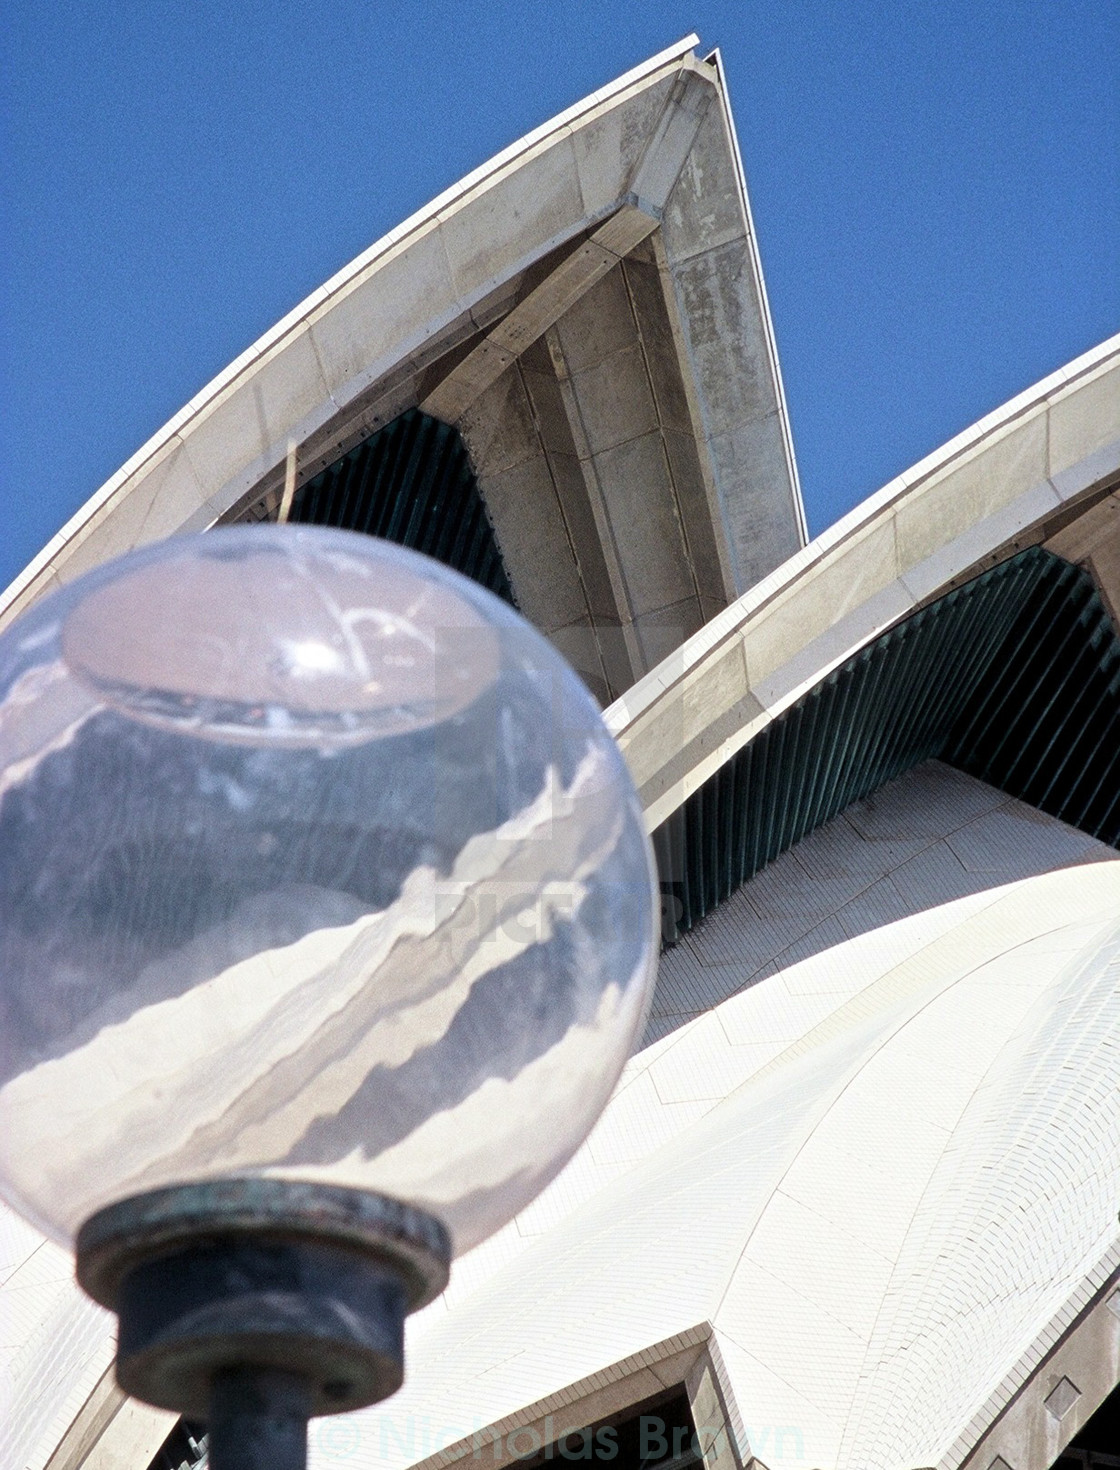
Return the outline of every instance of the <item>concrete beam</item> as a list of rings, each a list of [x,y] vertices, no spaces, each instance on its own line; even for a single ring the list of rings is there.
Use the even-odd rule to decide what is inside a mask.
[[[640,207],[659,219],[693,146],[702,123],[716,92],[715,79],[703,76],[700,72],[686,69],[678,77],[657,128],[632,176],[631,193]]]
[[[1095,504],[1043,544],[1054,553],[1086,568],[1092,577],[1117,629],[1120,634],[1120,489]]]
[[[453,424],[517,357],[559,320],[603,276],[637,247],[657,227],[669,195],[681,172],[716,90],[713,82],[688,69],[678,77],[656,128],[633,173],[629,201],[572,252],[488,333],[486,337],[448,374],[420,405],[422,411]]]
[[[628,203],[578,246],[470,351],[420,404],[421,410],[447,423],[456,423],[467,410],[533,342],[537,340],[615,265],[657,227],[657,217]]]

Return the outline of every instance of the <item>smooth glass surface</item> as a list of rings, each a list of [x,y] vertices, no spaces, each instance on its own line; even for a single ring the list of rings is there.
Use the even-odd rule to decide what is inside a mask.
[[[0,1187],[12,1205],[54,1236],[68,1239],[95,1208],[146,1188],[239,1172],[315,1179],[382,1191],[441,1215],[461,1252],[491,1233],[531,1200],[576,1149],[604,1105],[645,1013],[656,962],[653,867],[640,810],[627,771],[590,695],[552,647],[515,613],[478,586],[422,556],[357,534],[291,526],[228,529],[162,543],[99,569],[43,601],[0,638]]]

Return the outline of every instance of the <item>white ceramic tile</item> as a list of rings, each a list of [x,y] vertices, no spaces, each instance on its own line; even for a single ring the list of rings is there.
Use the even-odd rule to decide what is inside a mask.
[[[815,1470],[834,1463],[841,1425],[818,1405],[809,1401],[769,1367],[741,1346],[732,1333],[721,1327],[717,1331],[717,1339],[742,1418],[745,1437],[752,1453],[764,1464],[774,1466],[778,1470]]]

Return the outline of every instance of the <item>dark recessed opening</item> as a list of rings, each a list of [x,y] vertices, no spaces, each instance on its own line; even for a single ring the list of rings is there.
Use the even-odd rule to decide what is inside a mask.
[[[1077,1466],[1084,1470],[1120,1470],[1120,1386],[1109,1394],[1071,1442],[1055,1463],[1056,1470],[1074,1470]]]
[[[334,527],[368,534],[423,552],[471,578],[514,606],[515,598],[466,448],[457,429],[412,408],[367,438],[305,484],[295,495],[290,518],[293,522]]]
[[[691,1470],[703,1464],[702,1452],[685,1387],[681,1384],[607,1417],[557,1437],[540,1446],[541,1434],[531,1428],[506,1432],[503,1449],[531,1470],[576,1465],[609,1466],[611,1470]]]
[[[175,1425],[161,1447],[151,1461],[147,1470],[195,1470],[205,1459],[208,1443],[205,1425],[181,1419]]]

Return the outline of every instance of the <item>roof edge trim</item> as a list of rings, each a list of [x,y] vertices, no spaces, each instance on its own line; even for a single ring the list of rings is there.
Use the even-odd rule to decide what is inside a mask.
[[[772,384],[777,403],[784,447],[790,475],[795,518],[802,548],[809,542],[808,527],[794,445],[788,407],[765,278],[761,268],[761,254],[756,232],[729,88],[720,50],[717,45],[704,60],[714,67],[718,78],[718,91],[728,127],[742,206],[746,219],[752,257],[755,263],[756,281],[768,352]]]

